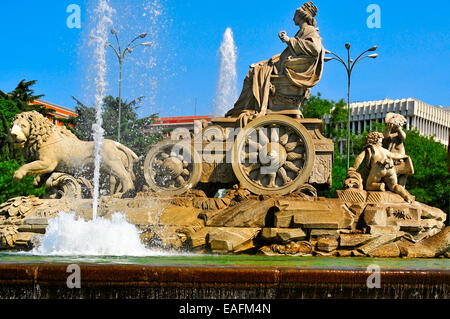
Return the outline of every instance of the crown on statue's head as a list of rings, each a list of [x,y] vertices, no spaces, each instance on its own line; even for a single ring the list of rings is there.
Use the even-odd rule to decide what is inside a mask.
[[[309,2],[302,4],[304,5],[297,10],[299,10],[303,11],[308,14],[312,17],[315,17],[318,11],[318,8],[314,5],[312,1],[309,1]]]

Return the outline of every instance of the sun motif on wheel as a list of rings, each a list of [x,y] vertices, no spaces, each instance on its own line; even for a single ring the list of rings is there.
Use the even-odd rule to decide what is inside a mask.
[[[192,148],[190,144],[170,140],[158,143],[147,155],[144,165],[144,174],[147,182],[153,190],[161,194],[173,195],[179,193],[183,193],[197,183],[201,172],[201,163],[196,152]]]
[[[234,150],[235,154],[233,168],[240,181],[255,194],[284,194],[293,190],[304,182],[311,171],[314,158],[311,138],[304,127],[293,119],[283,116],[272,115],[252,122],[238,135]]]

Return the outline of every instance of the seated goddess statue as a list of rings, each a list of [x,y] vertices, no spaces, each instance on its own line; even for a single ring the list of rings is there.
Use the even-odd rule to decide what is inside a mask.
[[[301,108],[310,95],[310,89],[320,81],[322,75],[325,50],[322,45],[322,40],[316,27],[315,16],[318,10],[311,1],[296,10],[293,22],[301,28],[294,37],[288,37],[285,31],[279,32],[279,39],[288,46],[282,53],[274,56],[268,60],[253,64],[244,81],[243,88],[239,98],[232,109],[225,116],[234,117],[244,114],[252,114],[258,116],[266,115],[268,109],[275,111],[294,110],[301,118]]]

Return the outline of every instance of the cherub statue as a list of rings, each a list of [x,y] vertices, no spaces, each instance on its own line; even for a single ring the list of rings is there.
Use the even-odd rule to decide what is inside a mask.
[[[386,187],[393,192],[397,193],[409,203],[413,202],[415,199],[402,185],[398,184],[397,174],[394,165],[394,160],[401,160],[409,158],[408,156],[392,152],[382,147],[384,135],[378,132],[370,132],[366,138],[366,145],[363,152],[360,153],[355,160],[353,167],[349,168],[349,172],[356,172],[364,160],[369,171],[366,182],[366,186],[365,189],[369,191],[385,191]]]
[[[383,143],[383,147],[389,151],[395,154],[405,155],[405,148],[403,142],[406,137],[406,133],[403,131],[402,126],[405,125],[406,121],[405,117],[400,114],[392,113],[388,113],[385,118],[386,128],[382,135],[384,136]],[[407,176],[414,173],[413,165],[409,157],[405,160],[395,160],[394,163],[396,167],[398,175],[398,183],[405,188]]]
[[[293,97],[296,109],[302,106],[310,94],[310,89],[320,81],[322,74],[325,50],[322,45],[322,40],[316,27],[316,22],[315,17],[318,11],[317,7],[310,1],[297,9],[294,18],[294,23],[301,28],[294,37],[288,37],[285,31],[281,31],[278,35],[281,41],[287,45],[287,48],[280,54],[274,56],[268,60],[253,64],[244,81],[243,88],[239,98],[232,109],[226,115],[227,117],[231,116],[242,117],[240,116],[252,117],[265,115],[271,101],[270,100],[276,99],[280,100],[282,105],[286,103],[291,103],[292,96],[283,96],[276,91],[276,87],[271,82],[271,76],[277,75],[284,76],[288,79],[288,83],[296,89],[296,96]],[[283,101],[286,98],[289,102]]]

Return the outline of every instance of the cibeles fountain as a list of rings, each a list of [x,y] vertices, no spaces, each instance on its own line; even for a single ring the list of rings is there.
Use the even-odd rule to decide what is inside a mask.
[[[331,186],[334,149],[333,141],[323,136],[323,120],[304,118],[301,110],[313,87],[319,82],[323,74],[325,51],[316,24],[317,7],[309,1],[295,11],[294,22],[300,29],[292,38],[282,31],[278,35],[287,48],[268,60],[253,64],[244,81],[242,91],[234,106],[222,117],[214,118],[211,123],[197,122],[193,131],[175,129],[171,136],[151,147],[141,167],[134,152],[120,143],[104,139],[100,146],[101,171],[110,178],[110,194],[93,201],[94,190],[89,176],[82,175],[94,164],[95,143],[79,141],[67,128],[55,126],[37,112],[20,113],[10,127],[16,147],[23,149],[29,161],[14,174],[16,181],[27,175],[36,175],[35,183],[46,183],[53,190],[49,198],[23,197],[11,199],[0,206],[0,248],[11,250],[41,250],[46,234],[60,214],[70,212],[86,221],[96,218],[132,224],[139,231],[140,242],[129,227],[121,241],[128,241],[138,248],[126,247],[135,256],[169,251],[173,254],[230,255],[292,256],[390,258],[396,257],[421,258],[448,258],[450,249],[450,228],[445,226],[447,216],[443,211],[416,201],[406,188],[406,177],[414,173],[414,166],[403,145],[405,118],[399,114],[389,113],[386,117],[386,129],[383,133],[373,132],[367,136],[365,148],[348,171],[343,190],[338,191],[338,198],[319,197],[317,191]],[[437,273],[445,287],[434,293],[447,295],[448,273]],[[136,170],[142,170],[146,184],[138,186]],[[303,278],[301,285],[310,287],[315,284]],[[327,272],[327,281],[336,282]],[[252,275],[247,279],[254,283],[256,277]]]

